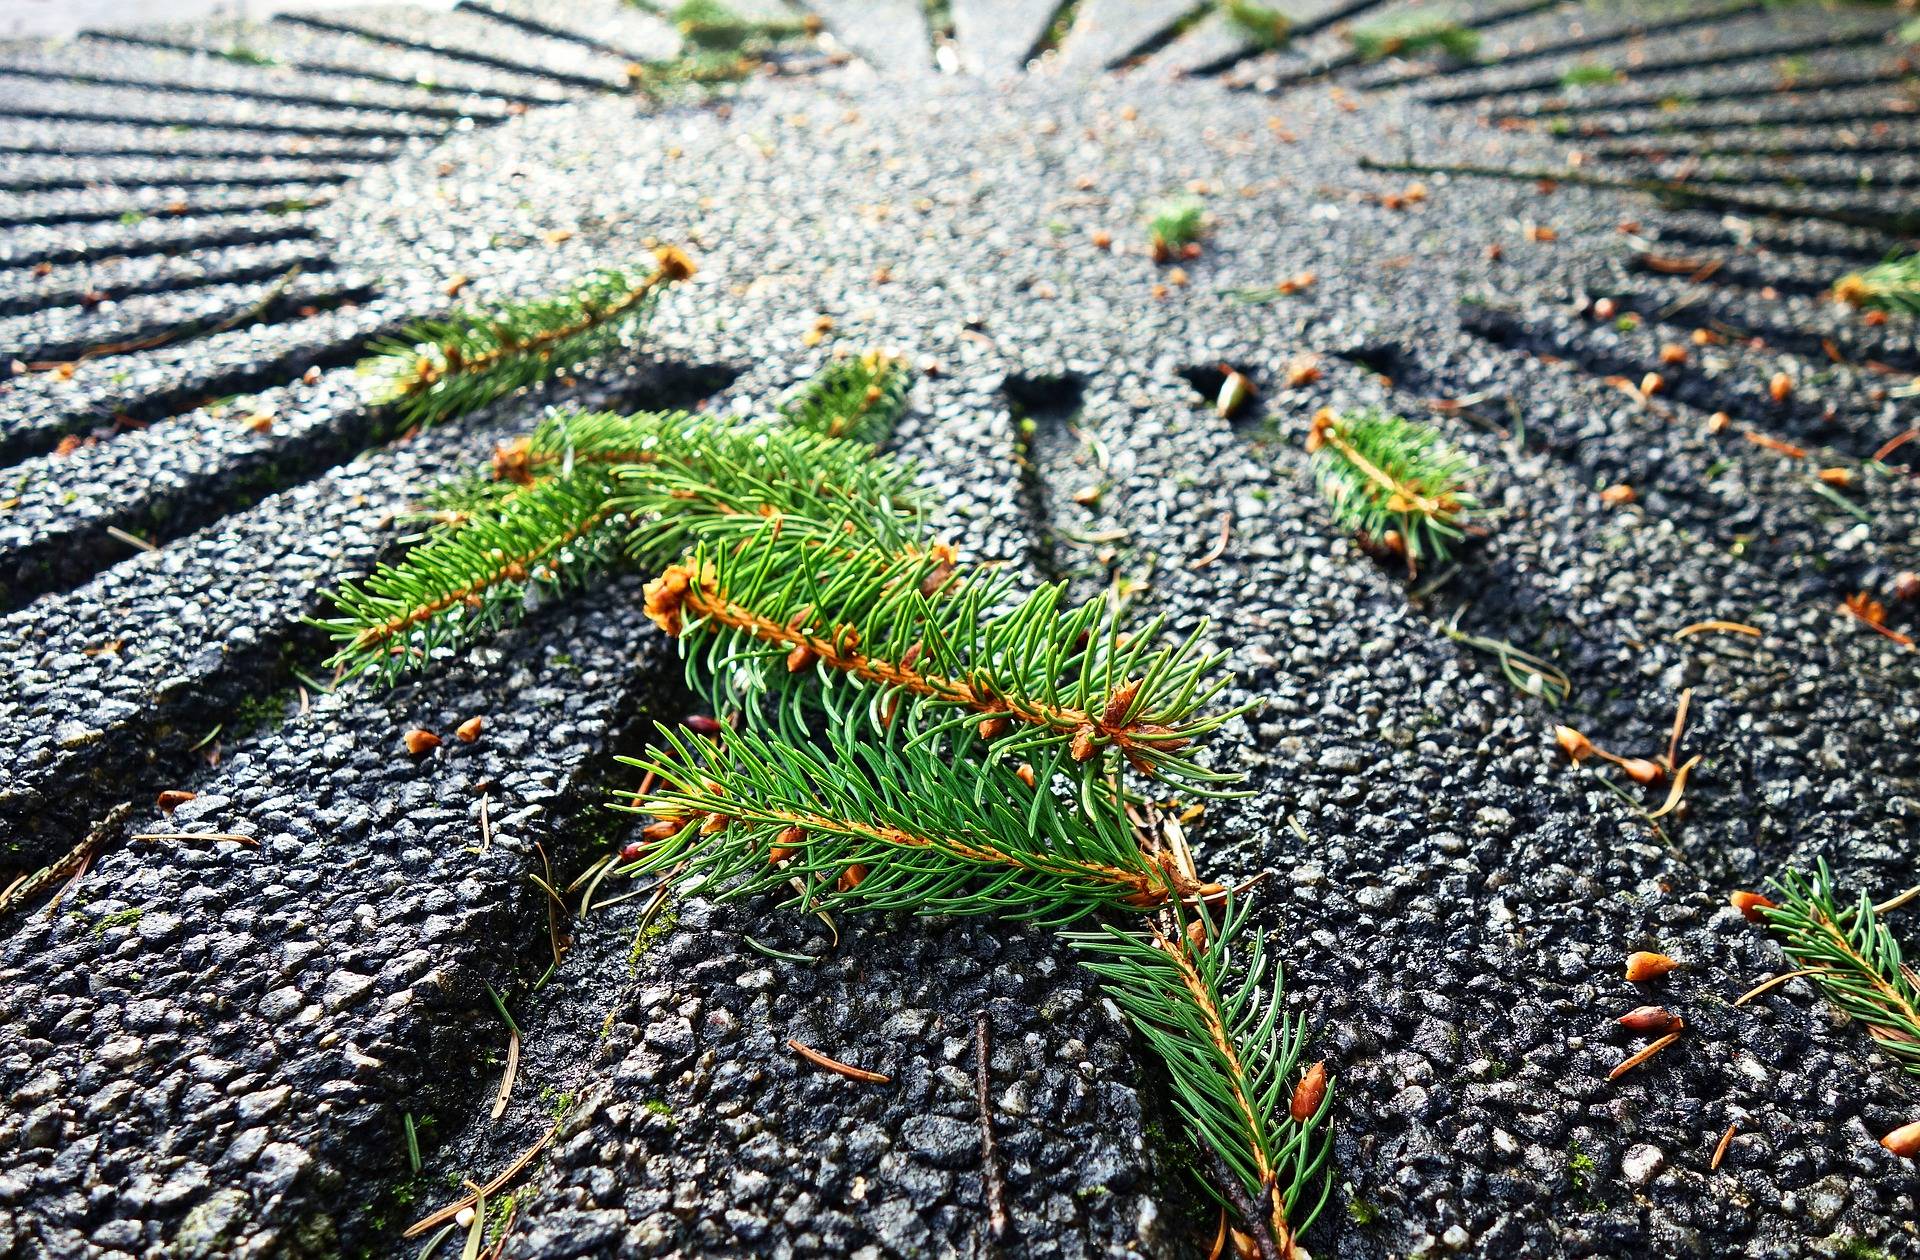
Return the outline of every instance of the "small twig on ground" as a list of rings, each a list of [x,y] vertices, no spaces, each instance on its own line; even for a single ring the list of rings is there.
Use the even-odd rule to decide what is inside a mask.
[[[1674,770],[1668,797],[1661,807],[1646,815],[1649,820],[1659,819],[1678,807],[1683,798],[1689,773],[1703,760],[1701,755],[1697,754]]]
[[[891,1076],[854,1067],[824,1055],[793,1038],[789,1038],[786,1045],[807,1060],[825,1069],[858,1081],[880,1084],[890,1083]]]
[[[1210,548],[1208,552],[1189,566],[1190,571],[1197,571],[1207,568],[1220,559],[1226,552],[1231,536],[1232,517],[1230,513],[1223,513],[1220,519],[1220,535],[1214,547]]]
[[[130,836],[128,840],[144,842],[181,841],[197,841],[234,843],[253,848],[259,848],[258,838],[252,836],[236,833],[161,832],[157,833],[137,833]]]
[[[1903,907],[1920,895],[1920,885],[1916,885],[1892,898],[1874,905],[1873,910],[1876,915],[1884,914]]]
[[[1227,1197],[1241,1218],[1246,1233],[1251,1237],[1262,1260],[1282,1260],[1264,1215],[1258,1209],[1237,1177],[1216,1152],[1208,1151],[1214,1183]]]
[[[1650,1059],[1676,1041],[1684,1030],[1684,1024],[1679,1028],[1661,1037],[1624,1061],[1609,1073],[1609,1080],[1615,1079]]]
[[[123,803],[112,810],[71,850],[49,866],[34,874],[17,880],[0,895],[0,914],[11,911],[60,880],[67,880],[69,884],[86,870],[94,854],[117,827],[132,814],[132,803]],[[57,896],[51,905],[59,904]]]
[[[1004,1184],[996,1154],[992,1118],[989,1073],[989,1014],[984,1008],[976,1013],[976,1088],[982,1139],[982,1166],[990,1231],[995,1239],[1003,1238],[1008,1223],[1004,1200]]]
[[[1677,764],[1678,753],[1690,705],[1692,689],[1687,687],[1681,692],[1666,758],[1666,766],[1670,773],[1674,771]]]
[[[1796,970],[1773,977],[1756,986],[1735,1000],[1732,1005],[1736,1007],[1741,1006],[1772,988],[1797,978],[1822,974],[1832,969],[1821,967]]]
[[[150,552],[159,551],[159,546],[151,541],[115,526],[105,526],[105,532],[119,541],[135,547],[143,551]]]
[[[479,1198],[496,1193],[519,1175],[558,1133],[559,1128],[557,1124],[550,1128],[526,1151],[492,1180],[474,1192],[470,1192],[458,1200],[416,1222],[405,1231],[402,1237],[413,1238],[436,1226],[453,1220],[462,1209],[474,1205]]]
[[[1707,620],[1688,625],[1675,633],[1672,637],[1676,641],[1699,633],[1712,632],[1723,632],[1744,635],[1757,638],[1762,637],[1762,631],[1755,627],[1741,623],[1724,620]]]
[[[1716,1146],[1710,1161],[1710,1170],[1717,1170],[1724,1158],[1737,1129],[1737,1121],[1730,1124]]]

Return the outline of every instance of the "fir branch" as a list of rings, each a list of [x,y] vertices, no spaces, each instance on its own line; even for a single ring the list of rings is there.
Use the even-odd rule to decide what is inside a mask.
[[[971,730],[992,743],[995,757],[1046,756],[1063,750],[1089,773],[1103,768],[1110,748],[1140,773],[1210,795],[1239,776],[1204,769],[1187,748],[1254,704],[1210,715],[1202,710],[1231,681],[1218,670],[1225,654],[1202,653],[1196,646],[1204,624],[1181,645],[1152,648],[1162,632],[1159,619],[1124,637],[1117,616],[1104,599],[1063,611],[1064,582],[1013,601],[1010,581],[980,568],[956,575],[950,555],[935,549],[869,547],[824,554],[766,528],[735,548],[704,547],[670,568],[646,588],[647,614],[671,636],[709,635],[704,652],[689,652],[691,681],[724,708],[762,692],[779,698],[781,730],[796,742],[806,739],[806,723],[793,694],[815,670],[852,686],[826,686],[822,700],[834,714],[861,709],[888,718],[903,699],[918,739],[956,738]]]
[[[1325,1171],[1332,1139],[1326,1124],[1331,1099],[1329,1090],[1296,1120],[1290,1102],[1307,1035],[1305,1018],[1284,1015],[1278,968],[1270,987],[1265,984],[1266,962],[1258,933],[1246,933],[1247,910],[1229,897],[1218,925],[1203,914],[1189,921],[1176,913],[1172,932],[1150,925],[1145,931],[1104,924],[1099,932],[1069,933],[1065,938],[1086,956],[1082,963],[1104,980],[1108,992],[1166,1063],[1178,1107],[1199,1144],[1215,1152],[1256,1203],[1270,1204],[1270,1220],[1257,1223],[1269,1229],[1283,1256],[1295,1254],[1294,1238],[1311,1225],[1331,1190]],[[1233,965],[1232,943],[1243,935],[1250,937],[1244,968]]]
[[[1222,11],[1235,30],[1260,47],[1269,50],[1282,48],[1290,42],[1292,31],[1292,22],[1285,14],[1270,6],[1249,0],[1223,0]]]
[[[913,466],[877,458],[874,447],[808,432],[851,414],[849,397],[863,404],[855,428],[881,437],[904,409],[908,375],[892,357],[871,356],[819,373],[787,410],[793,428],[674,411],[620,415],[563,410],[552,413],[531,435],[503,444],[495,452],[491,477],[461,478],[427,497],[435,528],[396,565],[384,565],[361,584],[346,584],[332,598],[337,616],[317,623],[343,646],[330,663],[350,674],[377,668],[387,680],[445,648],[457,648],[520,617],[532,588],[579,584],[621,562],[657,569],[701,539],[724,541],[752,535],[773,522],[791,544],[907,547],[925,531]]]
[[[1169,262],[1191,246],[1196,246],[1205,228],[1205,213],[1203,204],[1194,197],[1182,197],[1160,203],[1150,208],[1148,223],[1151,254],[1155,262]]]
[[[1469,491],[1477,470],[1463,457],[1444,444],[1433,427],[1371,409],[1342,416],[1323,408],[1314,418],[1306,449],[1315,457],[1317,476],[1338,523],[1378,543],[1404,551],[1410,570],[1427,559],[1446,561],[1478,504]]]
[[[443,318],[420,321],[374,346],[375,354],[360,364],[360,370],[377,378],[372,401],[395,406],[408,423],[433,423],[464,413],[573,366],[615,344],[624,325],[646,315],[665,286],[693,275],[695,267],[683,252],[670,246],[656,250],[657,269],[642,279],[614,269],[593,274],[562,295],[506,305],[487,311],[458,310]]]
[[[1781,897],[1777,905],[1759,908],[1771,928],[1781,937],[1783,949],[1798,968],[1811,970],[1816,982],[1835,1005],[1864,1024],[1872,1038],[1909,1073],[1920,1074],[1920,978],[1903,962],[1901,948],[1865,893],[1850,908],[1839,903],[1826,862],[1821,859],[1811,879],[1791,871],[1771,884]]]
[[[610,471],[599,468],[545,481],[503,499],[496,507],[458,527],[437,530],[398,565],[381,564],[362,584],[346,583],[330,597],[338,615],[315,623],[343,646],[328,663],[348,676],[371,670],[389,681],[444,649],[456,648],[522,615],[530,588],[576,586],[618,559],[617,522]]]
[[[1415,56],[1430,52],[1443,52],[1457,61],[1468,62],[1474,60],[1479,50],[1480,38],[1476,32],[1455,21],[1436,15],[1407,14],[1398,19],[1379,22],[1372,26],[1350,30],[1347,35],[1357,57],[1366,62],[1378,61],[1390,56]]]
[[[813,376],[781,410],[781,416],[791,427],[824,436],[878,444],[886,440],[903,412],[912,376],[903,358],[889,351],[871,350],[859,355],[834,360]]]
[[[1846,276],[1835,283],[1832,291],[1835,299],[1857,306],[1920,315],[1920,251],[1901,256],[1896,252],[1877,265]]]
[[[812,16],[790,19],[774,18],[748,19],[717,0],[684,0],[668,15],[685,42],[696,48],[725,53],[737,53],[759,43],[778,43],[814,35],[820,28],[818,19]]]
[[[663,784],[638,807],[658,819],[646,832],[657,841],[635,870],[652,871],[682,867],[734,898],[799,880],[801,908],[905,909],[928,914],[989,914],[1062,925],[1101,910],[1148,910],[1180,898],[1218,896],[1225,890],[1185,876],[1169,859],[1142,852],[1117,797],[1109,793],[1093,811],[1064,809],[1050,792],[997,762],[958,757],[895,737],[867,740],[841,724],[830,736],[831,750],[767,738],[749,727],[727,733],[724,740],[663,728],[664,750],[650,760],[630,760]]]

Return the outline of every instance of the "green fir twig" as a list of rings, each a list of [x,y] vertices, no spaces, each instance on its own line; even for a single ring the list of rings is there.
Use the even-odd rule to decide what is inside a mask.
[[[1920,315],[1920,251],[1903,255],[1895,254],[1875,266],[1845,276],[1835,283],[1832,290],[1835,298],[1856,306]]]
[[[1221,10],[1235,30],[1259,47],[1270,50],[1284,48],[1290,40],[1292,32],[1292,21],[1282,12],[1268,5],[1251,0],[1223,0]]]
[[[1780,898],[1777,904],[1759,910],[1796,966],[1807,971],[1833,1004],[1863,1023],[1875,1042],[1908,1072],[1920,1076],[1920,979],[1903,960],[1901,947],[1865,893],[1851,906],[1839,902],[1827,864],[1821,859],[1811,879],[1792,870],[1770,884]]]
[[[1392,56],[1413,57],[1432,52],[1441,52],[1458,61],[1472,61],[1479,53],[1480,35],[1456,21],[1435,15],[1408,14],[1401,17],[1350,30],[1347,37],[1361,61],[1373,62]]]
[[[374,345],[375,354],[360,363],[359,370],[375,378],[371,401],[394,406],[407,423],[433,423],[463,414],[522,387],[547,378],[615,345],[624,326],[644,317],[667,285],[690,277],[696,268],[683,252],[670,246],[656,251],[656,269],[642,278],[616,269],[593,274],[562,295],[503,305],[489,310],[457,310],[444,317],[421,321]]]
[[[1462,538],[1478,503],[1470,491],[1478,470],[1444,442],[1433,426],[1371,409],[1342,415],[1325,408],[1315,416],[1306,446],[1338,525],[1362,535],[1369,542],[1404,554],[1410,573],[1427,560],[1444,562]]]
[[[834,545],[898,545],[918,531],[919,512],[910,465],[878,461],[867,443],[823,436],[834,426],[876,437],[886,434],[904,407],[909,374],[894,357],[871,355],[837,361],[815,376],[786,407],[779,422],[742,423],[682,412],[619,415],[561,411],[496,451],[491,474],[457,481],[430,496],[438,527],[396,564],[383,565],[362,582],[344,584],[331,598],[336,615],[316,623],[342,646],[330,663],[349,675],[372,670],[389,679],[521,617],[532,599],[579,587],[622,565],[656,570],[698,540],[747,536],[773,521],[789,540],[833,541]]]

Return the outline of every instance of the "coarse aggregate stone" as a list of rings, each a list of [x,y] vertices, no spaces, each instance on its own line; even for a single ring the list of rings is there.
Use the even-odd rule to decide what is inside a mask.
[[[0,407],[35,435],[100,427],[98,443],[26,466],[75,486],[29,485],[0,552],[43,555],[136,507],[197,531],[128,561],[77,541],[52,593],[5,619],[0,728],[21,731],[0,821],[42,861],[117,801],[180,785],[202,794],[146,828],[247,832],[264,847],[111,846],[60,904],[0,944],[5,1086],[31,1106],[0,1121],[0,1254],[414,1254],[402,1226],[556,1130],[520,1183],[510,1255],[987,1255],[971,1058],[974,1011],[991,1017],[995,1104],[1017,1255],[1202,1254],[1214,1224],[1178,1168],[1180,1140],[1152,1062],[1056,940],[994,923],[807,919],[689,896],[643,931],[645,892],[590,914],[547,987],[549,912],[529,873],[566,885],[625,837],[593,800],[631,782],[610,761],[688,704],[627,583],[567,605],[391,694],[353,685],[285,723],[223,738],[218,766],[185,747],[314,647],[296,620],[395,539],[392,512],[571,390],[657,401],[676,370],[725,411],[759,411],[838,347],[900,346],[922,371],[893,448],[919,462],[943,534],[1029,580],[1120,592],[1232,654],[1236,699],[1265,699],[1211,754],[1250,773],[1248,799],[1210,804],[1192,834],[1209,872],[1262,881],[1257,913],[1336,1079],[1336,1190],[1306,1242],[1316,1255],[1830,1255],[1858,1242],[1913,1257],[1916,1174],[1877,1140],[1913,1115],[1914,1086],[1801,980],[1730,1006],[1782,958],[1724,895],[1819,858],[1877,898],[1910,884],[1919,777],[1914,655],[1835,611],[1916,565],[1920,504],[1901,453],[1883,470],[1858,461],[1914,422],[1911,316],[1873,327],[1816,295],[1890,242],[1860,228],[1667,208],[1609,190],[1358,170],[1360,156],[1549,166],[1594,138],[1486,128],[1484,102],[1432,108],[1428,83],[1361,96],[1402,71],[1340,68],[1340,30],[1229,70],[1233,82],[1332,72],[1335,80],[1274,96],[1168,74],[1220,32],[1197,22],[1130,74],[1095,73],[1165,36],[1185,5],[1123,36],[1085,0],[1057,54],[1017,81],[937,74],[923,24],[827,27],[876,66],[750,83],[701,108],[602,95],[410,149],[305,217],[341,273],[380,276],[384,315],[509,294],[683,240],[702,266],[656,313],[648,353],[320,473],[377,432],[346,372],[273,364],[272,351],[343,315],[92,362],[7,383]],[[1329,523],[1300,442],[1316,408],[1374,405],[1429,418],[1484,468],[1487,535],[1417,582],[1371,558]],[[1714,55],[1750,84],[1774,74],[1761,52],[1897,20],[1861,8],[1673,25],[1645,48],[1618,38],[1685,15],[1680,5],[1525,15],[1487,4],[1466,12],[1516,64],[1439,82],[1495,89],[1619,46],[1649,64]],[[1620,799],[1553,749],[1558,720],[1621,752],[1664,751],[1682,690],[1693,692],[1681,755],[1703,755],[1681,811],[1650,825],[1661,787]],[[1203,197],[1211,220],[1199,257],[1158,268],[1145,257],[1145,207],[1177,191]],[[1606,1076],[1634,1048],[1611,1019],[1650,999],[1686,1016],[1688,1036],[1629,1077]],[[1461,631],[1549,656],[1574,682],[1563,704],[1519,693]],[[182,370],[253,395],[221,409],[174,385],[137,434],[102,423]],[[1851,512],[1807,488],[1813,466],[1742,438],[1749,427],[1852,469]],[[504,1035],[486,985],[502,988],[525,1033],[518,1086],[493,1118]],[[369,67],[400,65],[423,28],[397,7],[370,21]],[[409,761],[397,734],[485,712],[487,734]],[[788,1037],[893,1077],[882,1087],[816,1072],[785,1049]],[[1206,404],[1228,364],[1258,385],[1251,413],[1226,421]],[[1620,980],[1623,955],[1650,947],[1686,963],[1654,987]],[[1681,113],[1748,135],[1756,94]],[[328,43],[358,38],[280,21],[223,37]],[[222,515],[221,486],[257,475],[293,487]],[[1723,264],[1698,280],[1646,270],[1646,256],[1701,253]],[[430,35],[486,56],[479,7]],[[1652,396],[1631,387],[1672,339],[1690,348]],[[402,1115],[430,1118],[420,1174],[408,1170]],[[1761,637],[1674,634],[1708,617],[1753,622]],[[1631,330],[1594,317],[1601,296],[1643,317]],[[1723,326],[1763,338],[1693,346],[1689,333]],[[256,405],[285,420],[263,435],[233,422]],[[1824,56],[1842,68],[1887,56],[1867,47]],[[494,841],[476,849],[484,778]],[[194,937],[190,906],[223,920]],[[1797,187],[1783,205],[1836,205]]]

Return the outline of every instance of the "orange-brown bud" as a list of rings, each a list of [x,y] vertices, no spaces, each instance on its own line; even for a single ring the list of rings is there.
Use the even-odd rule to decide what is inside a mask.
[[[840,891],[851,891],[855,889],[864,881],[868,874],[868,868],[861,864],[852,864],[842,872],[836,885]]]
[[[1107,727],[1118,726],[1124,721],[1140,689],[1141,683],[1138,679],[1124,682],[1112,692],[1100,718],[1100,725]]]
[[[442,740],[434,733],[420,728],[416,728],[406,732],[402,738],[407,751],[411,755],[418,757],[440,746]]]
[[[1037,777],[1032,767],[1029,763],[1022,762],[1014,771],[1015,775],[1029,788],[1035,788],[1037,784]]]
[[[1672,1031],[1679,1021],[1674,1015],[1663,1007],[1655,1005],[1640,1006],[1620,1017],[1617,1021],[1620,1025],[1637,1034],[1656,1035]]]
[[[1881,1144],[1892,1153],[1907,1158],[1912,1158],[1920,1153],[1920,1120],[1902,1126],[1885,1135],[1881,1140]]]
[[[497,444],[494,451],[492,465],[494,479],[525,484],[531,483],[531,439],[525,435],[508,442]]]
[[[1075,761],[1082,762],[1089,760],[1095,755],[1097,748],[1094,729],[1090,726],[1082,726],[1075,730],[1070,743],[1070,754]]]
[[[1744,890],[1736,890],[1730,896],[1729,903],[1751,922],[1764,922],[1765,918],[1761,911],[1777,907],[1775,903],[1760,893]]]
[[[997,739],[1007,734],[1011,727],[1010,719],[1000,716],[981,718],[977,725],[978,734],[982,739],[989,740]]]
[[[786,658],[786,668],[789,673],[797,674],[805,671],[812,666],[817,658],[815,652],[805,644],[798,644],[792,648]]]
[[[1319,1112],[1327,1093],[1325,1061],[1319,1061],[1310,1066],[1292,1093],[1290,1115],[1295,1122],[1303,1124]]]
[[[647,617],[669,635],[678,637],[683,627],[681,612],[693,575],[690,567],[678,564],[670,566],[644,587],[644,610]]]
[[[485,720],[479,716],[475,716],[460,724],[456,729],[456,735],[462,742],[469,743],[476,742],[482,733]]]
[[[195,799],[196,793],[192,791],[179,789],[169,789],[159,792],[155,804],[163,813],[170,815],[179,805]]]
[[[1651,980],[1666,974],[1680,966],[1679,962],[1671,957],[1657,952],[1639,951],[1629,955],[1626,961],[1625,973],[1626,979],[1632,982],[1642,982]]]
[[[697,273],[697,266],[687,254],[677,246],[667,245],[657,248],[654,252],[660,275],[670,281],[681,281],[689,278]]]
[[[1665,774],[1664,768],[1656,762],[1642,758],[1625,758],[1618,763],[1623,771],[1636,783],[1646,785],[1659,781]]]
[[[1556,743],[1576,765],[1594,753],[1594,747],[1584,734],[1569,726],[1557,725],[1554,732]]]

